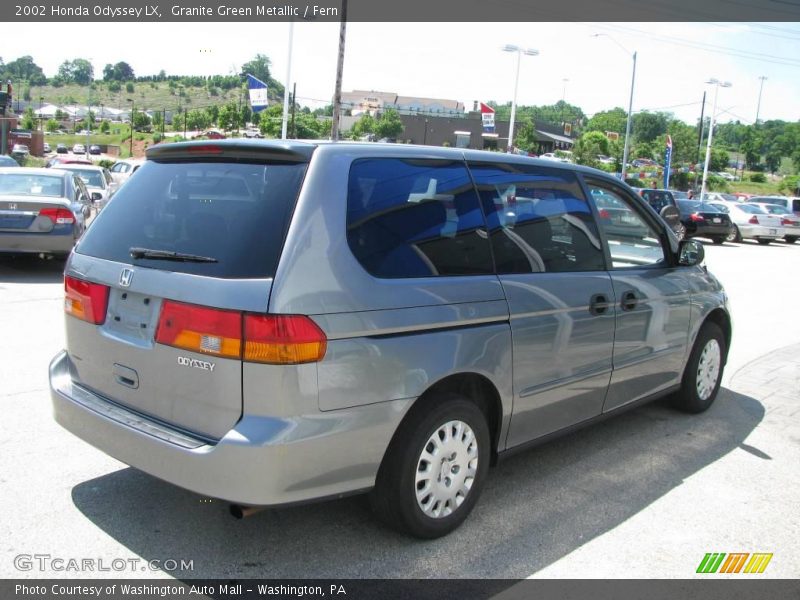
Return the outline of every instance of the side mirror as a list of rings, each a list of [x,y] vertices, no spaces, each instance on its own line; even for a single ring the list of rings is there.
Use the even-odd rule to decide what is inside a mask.
[[[98,192],[92,192],[91,195],[92,202],[94,202],[98,201],[102,199],[102,194]]]
[[[701,264],[705,257],[704,246],[698,241],[689,239],[691,240],[682,240],[679,244],[679,264],[682,266],[693,266]]]

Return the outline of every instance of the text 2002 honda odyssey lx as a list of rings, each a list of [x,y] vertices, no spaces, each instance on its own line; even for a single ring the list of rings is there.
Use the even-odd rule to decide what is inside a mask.
[[[718,281],[701,266],[703,247],[695,241],[678,242],[655,212],[625,186],[596,170],[480,151],[393,145],[232,140],[161,145],[148,150],[148,160],[98,217],[71,255],[65,270],[66,348],[50,364],[50,379],[56,420],[68,430],[119,460],[186,489],[246,506],[275,506],[369,491],[376,513],[388,523],[419,537],[437,537],[457,528],[475,505],[492,462],[505,452],[668,393],[678,408],[695,413],[709,408],[717,393],[732,334],[726,296]],[[613,213],[595,206],[596,196],[616,200]]]

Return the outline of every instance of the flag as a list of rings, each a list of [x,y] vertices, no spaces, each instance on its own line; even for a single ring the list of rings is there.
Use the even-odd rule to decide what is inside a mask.
[[[667,135],[666,140],[666,144],[664,166],[664,183],[663,188],[668,190],[669,186],[669,181],[671,166],[672,144],[671,136]]]
[[[483,125],[483,129],[485,133],[495,133],[495,110],[491,107],[481,102],[480,105],[482,121]]]
[[[266,108],[268,104],[267,88],[267,84],[250,74],[247,74],[250,101],[253,112],[257,113]]]

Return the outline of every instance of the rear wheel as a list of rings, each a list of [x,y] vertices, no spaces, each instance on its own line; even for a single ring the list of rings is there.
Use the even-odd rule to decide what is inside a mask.
[[[771,239],[759,238],[757,240],[759,244],[764,245],[769,245],[772,241]]]
[[[719,326],[711,322],[707,322],[701,328],[684,372],[680,390],[673,397],[673,406],[682,411],[692,413],[699,413],[708,409],[716,398],[720,385],[726,353],[725,338]]]
[[[794,244],[797,240],[799,238],[792,236],[786,236],[785,238],[785,242],[789,244]]]
[[[686,234],[686,230],[685,226],[681,223],[680,223],[675,227],[674,231],[676,235],[678,240],[680,241],[684,239]]]
[[[742,240],[738,227],[734,225],[733,230],[728,235],[726,239],[729,242],[741,242]]]
[[[719,245],[723,244],[726,240],[726,237],[713,237],[712,240],[715,245]]]
[[[392,441],[381,466],[370,499],[374,511],[380,519],[393,528],[420,538],[430,539],[446,535],[458,527],[467,517],[478,500],[487,475],[490,458],[490,436],[485,416],[475,404],[456,394],[443,394],[423,401],[427,405],[411,412],[402,423]]]

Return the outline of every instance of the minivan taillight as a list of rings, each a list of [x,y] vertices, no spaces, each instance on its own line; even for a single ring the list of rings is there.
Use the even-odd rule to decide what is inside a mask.
[[[66,275],[64,280],[65,292],[65,313],[87,322],[99,325],[103,324],[105,320],[109,293],[109,287],[107,286],[78,279]]]
[[[196,352],[231,358],[240,358],[246,361],[276,364],[296,364],[319,361],[325,356],[327,340],[324,333],[310,318],[300,315],[265,315],[210,308],[164,300],[155,337],[156,342]]]
[[[169,301],[164,301],[162,307],[155,337],[156,342],[196,352],[234,358],[239,358],[241,354],[241,341],[242,325],[240,312],[216,309]]]
[[[296,364],[320,361],[325,356],[327,342],[325,334],[309,317],[300,315],[263,315],[247,314],[245,318],[245,339],[244,360],[275,364]]]
[[[55,224],[72,224],[76,221],[73,214],[70,210],[63,208],[44,208],[39,211],[38,216],[43,216],[48,218]]]
[[[760,224],[756,215],[754,215],[749,219],[748,223],[756,225]]]

